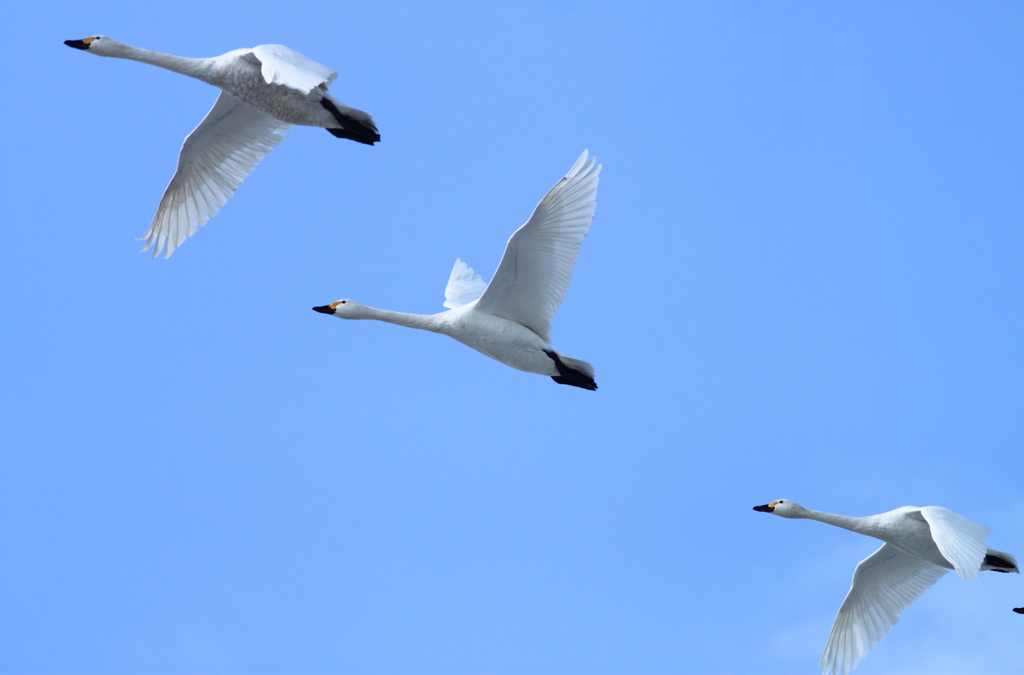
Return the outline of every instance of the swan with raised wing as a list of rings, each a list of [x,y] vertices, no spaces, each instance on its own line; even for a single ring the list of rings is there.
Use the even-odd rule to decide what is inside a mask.
[[[103,35],[68,41],[64,44],[100,56],[136,60],[198,79],[223,90],[210,112],[183,142],[175,174],[166,189],[147,233],[143,250],[154,247],[153,258],[165,249],[165,258],[214,215],[270,150],[280,143],[292,125],[324,127],[334,136],[372,145],[381,139],[370,115],[341,103],[327,92],[328,85],[337,77],[337,72],[281,45],[263,45],[248,49],[240,49],[212,58],[187,58],[131,47]]]
[[[815,520],[879,539],[886,543],[857,565],[850,589],[838,612],[819,665],[824,667],[824,675],[847,675],[897,622],[901,613],[952,568],[964,580],[976,579],[979,571],[1020,572],[1013,555],[985,547],[984,541],[990,529],[942,507],[933,506],[923,507],[906,506],[881,514],[863,517],[844,516],[806,509],[789,500],[777,500],[765,505],[753,507],[755,511],[770,513],[786,518]]]
[[[567,357],[552,346],[550,340],[550,322],[567,292],[582,241],[590,226],[595,212],[598,177],[601,167],[585,150],[572,168],[542,199],[527,222],[511,236],[493,279],[488,284],[460,259],[456,260],[445,293],[448,311],[430,315],[410,314],[371,308],[351,300],[340,300],[325,306],[313,307],[314,311],[346,319],[373,319],[447,335],[486,355],[518,370],[549,376],[556,382],[591,390],[597,390],[592,366],[586,362]]]

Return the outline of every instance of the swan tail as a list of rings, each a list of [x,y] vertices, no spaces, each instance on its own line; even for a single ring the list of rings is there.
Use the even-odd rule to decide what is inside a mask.
[[[339,124],[341,128],[326,128],[335,137],[349,139],[363,144],[372,145],[380,140],[380,136],[374,123],[369,115],[361,111],[338,104],[325,96],[321,101],[321,105],[328,110]]]
[[[551,378],[557,383],[573,386],[592,391],[599,389],[594,379],[594,368],[587,362],[563,356],[553,351],[545,350],[545,354],[554,361],[558,374]]]
[[[1009,573],[1019,573],[1019,569],[1015,558],[1010,554],[994,550],[995,549],[988,549],[980,568],[981,571],[989,570],[998,572]]]

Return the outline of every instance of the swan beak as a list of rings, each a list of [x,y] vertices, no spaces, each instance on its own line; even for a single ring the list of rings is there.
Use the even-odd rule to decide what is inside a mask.
[[[759,512],[771,513],[774,511],[774,507],[770,505],[766,504],[767,505],[756,506],[752,509]]]
[[[312,309],[317,312],[326,314],[333,315],[335,312],[334,308],[328,305],[329,306],[325,306],[313,307]]]
[[[1021,608],[1015,608],[1012,610],[1016,613],[1020,614],[1024,614],[1024,607],[1019,607]]]
[[[85,50],[89,49],[89,45],[95,38],[87,38],[80,40],[68,40],[64,41],[64,44],[70,47],[77,48],[75,49]]]

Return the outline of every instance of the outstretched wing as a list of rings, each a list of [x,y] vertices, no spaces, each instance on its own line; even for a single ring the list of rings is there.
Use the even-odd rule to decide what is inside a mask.
[[[252,52],[261,63],[261,73],[267,84],[279,84],[307,94],[321,84],[330,84],[339,74],[332,69],[314,61],[285,46],[272,44],[253,47]]]
[[[142,251],[154,246],[154,259],[164,249],[168,258],[179,245],[212,217],[226,202],[267,153],[282,141],[290,125],[241,102],[222,91],[213,107],[201,123],[185,140],[180,153],[176,172],[165,191],[150,227],[144,236],[146,243]]]
[[[824,667],[824,675],[847,675],[859,662],[889,631],[898,622],[899,615],[946,573],[946,569],[905,553],[887,543],[857,565],[850,589],[837,615],[819,666]]]
[[[483,281],[480,275],[474,274],[474,270],[458,258],[453,267],[445,292],[445,299],[444,306],[451,309],[460,307],[478,299],[487,287],[487,283]]]
[[[931,506],[921,508],[920,513],[930,527],[932,537],[940,552],[953,566],[960,577],[966,580],[976,579],[987,551],[984,541],[991,529],[942,507]]]
[[[582,240],[587,234],[595,213],[598,176],[601,168],[585,150],[572,168],[548,193],[537,206],[529,220],[510,237],[497,271],[478,302],[477,309],[520,323],[529,328],[546,340],[550,341],[550,321],[562,302],[570,283]]]

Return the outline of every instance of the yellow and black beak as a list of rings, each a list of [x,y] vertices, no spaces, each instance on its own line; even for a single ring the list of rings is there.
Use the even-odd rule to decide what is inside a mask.
[[[771,504],[767,504],[765,505],[757,506],[753,507],[753,510],[760,512],[772,513],[774,510],[774,506]]]
[[[68,40],[64,41],[64,44],[70,47],[77,48],[75,49],[85,50],[89,49],[89,45],[97,38],[92,37],[79,40]]]
[[[327,314],[333,315],[335,311],[334,307],[329,305],[325,306],[313,307],[312,309],[317,312]]]

